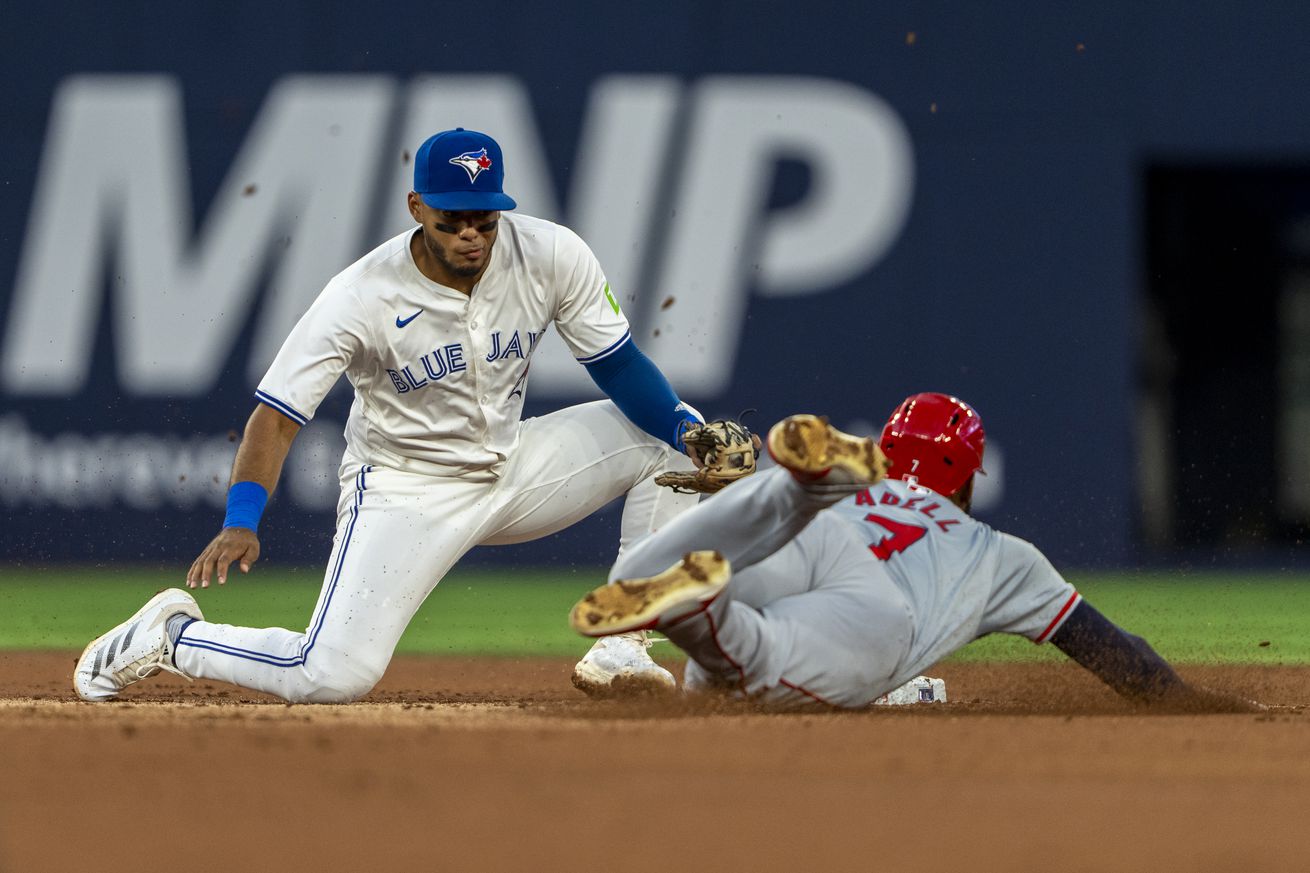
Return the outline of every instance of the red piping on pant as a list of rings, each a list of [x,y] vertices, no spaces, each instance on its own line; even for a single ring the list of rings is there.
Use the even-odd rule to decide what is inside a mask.
[[[722,657],[740,673],[740,688],[743,694],[747,694],[746,681],[746,675],[743,667],[726,652],[719,640],[715,621],[712,613],[706,610],[705,614],[708,622],[712,640]],[[780,683],[789,688],[827,706],[835,707],[836,705],[803,687],[792,683],[780,677]]]
[[[717,625],[711,612],[707,609],[704,613],[709,623],[711,638],[722,657],[733,667],[740,673],[740,689],[743,694],[747,693],[746,684],[746,675],[743,667],[726,652],[719,640],[717,630]]]
[[[722,590],[718,594],[701,604],[699,608],[694,611],[658,626],[658,628],[670,628],[675,627],[690,619],[695,617],[706,611],[713,602],[721,595]]]
[[[828,706],[836,707],[836,705],[826,700],[820,696],[808,690],[801,686],[792,683],[783,678],[779,678],[779,682],[790,689],[801,693],[811,698],[816,701]]]

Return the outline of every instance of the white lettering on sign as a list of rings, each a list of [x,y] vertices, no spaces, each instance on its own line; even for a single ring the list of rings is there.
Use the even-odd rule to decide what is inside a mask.
[[[204,507],[221,510],[225,503],[236,444],[228,435],[101,432],[89,435],[67,431],[49,437],[33,431],[22,416],[11,414],[0,418],[0,505],[12,510],[21,508],[108,509],[119,506],[142,511]],[[326,512],[335,506],[339,492],[336,471],[344,446],[343,422],[317,418],[300,433],[287,460],[275,499],[290,501],[300,509]]]
[[[527,90],[519,79],[502,75],[418,77],[404,92],[384,76],[291,76],[276,82],[202,223],[193,221],[180,84],[173,77],[89,75],[70,78],[58,88],[0,355],[0,379],[9,394],[74,395],[86,385],[104,289],[108,288],[119,384],[129,395],[195,397],[211,391],[255,313],[250,359],[236,362],[253,387],[292,326],[329,278],[370,247],[411,224],[403,205],[413,166],[401,157],[434,131],[457,124],[496,135],[506,151],[506,186],[524,211],[573,226],[596,252],[639,340],[684,395],[719,396],[730,381],[751,291],[772,296],[814,294],[856,278],[876,264],[903,230],[911,197],[914,159],[905,127],[883,100],[854,84],[802,77],[754,76],[708,77],[689,87],[667,74],[603,77],[592,89],[575,155],[553,157],[569,166],[567,210],[561,207]],[[556,338],[535,356],[531,389],[536,396],[574,398],[597,391]],[[804,163],[812,180],[805,197],[783,210],[767,210],[768,190],[780,159]],[[393,140],[390,118],[403,118]]]
[[[775,295],[811,294],[855,278],[879,259],[904,225],[908,212],[913,164],[908,135],[894,112],[880,99],[856,86],[815,79],[747,77],[705,79],[695,90],[690,128],[682,151],[683,173],[654,301],[673,297],[686,302],[661,315],[659,337],[649,342],[650,353],[677,386],[679,374],[698,381],[697,389],[714,397],[727,387],[744,325],[750,286]],[[767,216],[765,199],[779,158],[804,162],[813,181],[806,199],[787,210]]]
[[[220,376],[241,330],[248,324],[268,262],[275,263],[255,333],[247,377],[255,385],[297,319],[329,279],[348,262],[367,226],[367,210],[395,85],[382,77],[288,77],[275,85],[198,232],[194,235],[180,87],[173,78],[153,76],[85,76],[67,80],[57,92],[0,362],[6,390],[26,394],[75,394],[85,383],[107,269],[114,266],[111,282],[113,332],[121,386],[132,395],[194,396],[206,394]]]

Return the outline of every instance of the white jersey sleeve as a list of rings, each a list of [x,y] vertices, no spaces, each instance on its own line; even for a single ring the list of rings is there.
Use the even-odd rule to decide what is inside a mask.
[[[333,279],[300,319],[288,336],[256,391],[256,398],[303,426],[311,419],[322,400],[358,352],[369,345],[368,323],[354,287]]]
[[[1060,627],[1081,599],[1081,595],[1059,573],[1039,550],[1028,541],[997,531],[996,547],[999,554],[995,564],[997,575],[981,628],[982,633],[1003,632],[1022,635],[1038,643],[1046,642]]]
[[[608,356],[630,341],[631,336],[628,322],[621,310],[617,297],[606,280],[598,260],[582,239],[569,229],[560,226],[556,239],[555,262],[555,281],[560,293],[560,302],[554,320],[561,336],[577,360],[584,364],[594,363]]]

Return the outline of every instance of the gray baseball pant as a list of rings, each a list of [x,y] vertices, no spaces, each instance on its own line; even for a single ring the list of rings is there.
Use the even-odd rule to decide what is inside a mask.
[[[892,687],[891,680],[909,649],[913,635],[911,606],[850,523],[824,510],[850,494],[807,490],[783,468],[773,468],[728,487],[630,547],[613,566],[610,579],[650,577],[669,568],[690,551],[716,549],[732,564],[732,579],[723,593],[704,611],[659,629],[689,655],[685,684],[688,690],[721,690],[765,704],[787,708],[819,704],[850,708],[863,707]]]

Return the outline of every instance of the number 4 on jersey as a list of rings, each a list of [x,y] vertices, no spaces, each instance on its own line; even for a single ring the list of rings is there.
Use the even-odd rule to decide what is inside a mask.
[[[870,544],[869,548],[878,559],[887,560],[894,554],[902,551],[922,538],[927,532],[926,528],[916,525],[903,523],[878,515],[870,513],[865,516],[866,521],[881,526],[892,534],[876,543]]]

